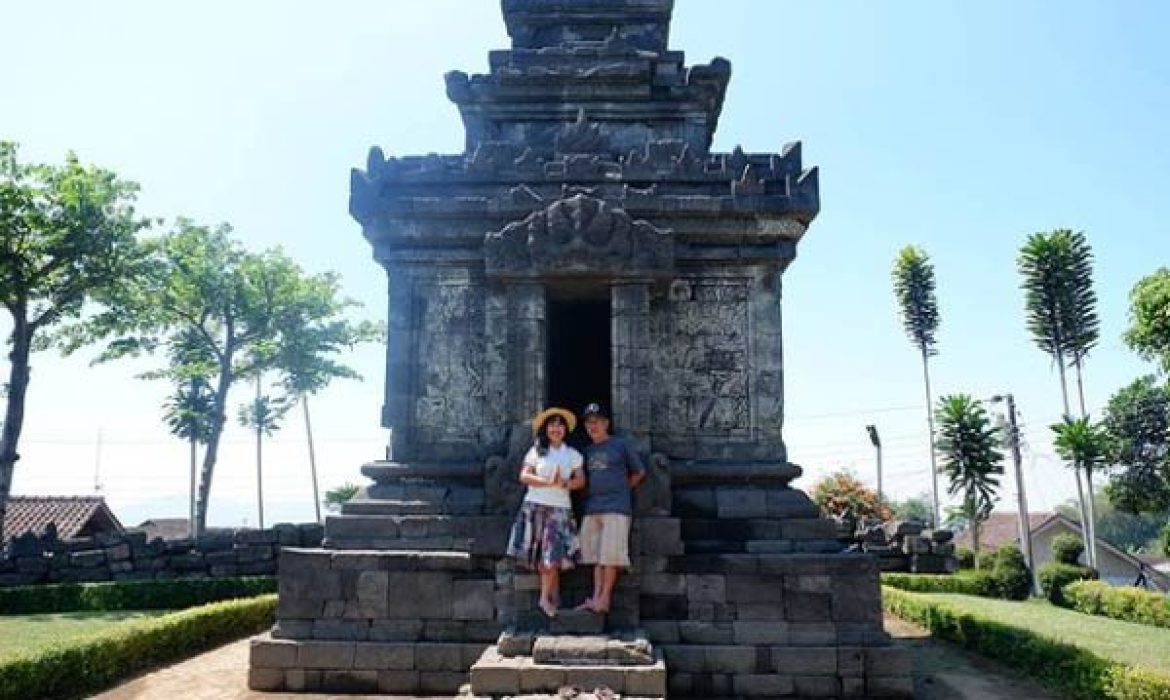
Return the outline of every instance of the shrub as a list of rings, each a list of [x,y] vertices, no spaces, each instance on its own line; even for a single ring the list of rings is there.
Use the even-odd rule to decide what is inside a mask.
[[[1147,591],[1132,587],[1114,587],[1104,582],[1091,580],[1069,582],[1063,589],[1063,596],[1069,606],[1082,613],[1104,616],[1135,623],[1170,628],[1170,598],[1164,594]]]
[[[1086,650],[1050,639],[1028,630],[962,611],[944,603],[932,601],[912,593],[897,590],[883,586],[883,607],[888,612],[928,628],[934,636],[947,640],[1024,672],[1046,686],[1064,695],[1081,700],[1164,700],[1170,697],[1170,676],[1104,659]]]
[[[892,573],[883,573],[880,578],[883,584],[907,591],[927,593],[954,593],[987,597],[995,597],[995,585],[991,575],[982,571],[962,571],[964,572],[948,575]]]
[[[1064,594],[1064,587],[1075,581],[1093,579],[1097,578],[1097,572],[1088,567],[1057,563],[1048,563],[1039,568],[1038,575],[1044,594],[1051,603],[1062,606],[1067,606]]]
[[[970,549],[965,547],[956,549],[956,555],[958,562],[958,567],[961,569],[976,569],[976,564],[974,552]]]
[[[1012,600],[1023,600],[1029,598],[1031,591],[1031,575],[1021,551],[1015,545],[1007,545],[999,548],[995,553],[991,576],[994,587],[994,596]]]
[[[24,614],[92,610],[97,611],[128,610],[179,609],[226,599],[251,597],[277,591],[276,577],[239,577],[219,579],[184,579],[29,586],[0,589],[0,614]]]
[[[1058,563],[1070,565],[1078,565],[1080,558],[1084,551],[1084,545],[1081,538],[1071,534],[1063,533],[1053,538],[1051,548],[1055,561]]]
[[[261,632],[274,624],[277,595],[265,595],[259,597],[215,603],[143,621],[126,623],[104,634],[50,648],[35,654],[9,657],[0,662],[0,700],[26,700],[30,698],[71,698],[99,691],[149,668],[181,659],[237,639]]]

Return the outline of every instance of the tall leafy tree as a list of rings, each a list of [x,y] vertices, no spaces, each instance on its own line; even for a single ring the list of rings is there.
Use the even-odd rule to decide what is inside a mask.
[[[998,448],[1002,439],[982,405],[967,394],[941,396],[936,410],[939,429],[937,446],[942,459],[942,473],[948,478],[948,495],[960,496],[960,510],[971,526],[974,551],[978,554],[980,547],[980,525],[990,514],[997,499],[996,492],[999,486],[999,478],[1003,473],[1003,454]]]
[[[1170,374],[1170,268],[1164,267],[1140,280],[1130,293],[1130,324],[1124,336],[1125,342],[1143,358],[1155,362],[1163,373]]]
[[[1111,478],[1106,490],[1111,502],[1119,508],[1131,513],[1164,511],[1170,509],[1170,388],[1161,383],[1153,376],[1145,376],[1120,389],[1108,401],[1102,421],[1111,439]]]
[[[1109,437],[1104,428],[1091,422],[1088,417],[1074,418],[1066,416],[1062,422],[1052,425],[1051,430],[1055,433],[1054,446],[1057,452],[1071,469],[1084,471],[1091,495],[1092,473],[1104,467],[1107,462],[1109,446]],[[1086,551],[1090,562],[1096,561],[1096,533],[1091,529],[1090,547]],[[1095,510],[1090,509],[1090,516],[1095,515]]]
[[[280,422],[291,406],[287,396],[273,396],[263,392],[263,371],[255,373],[255,396],[253,401],[240,405],[239,422],[241,426],[254,430],[256,443],[257,494],[258,514],[258,527],[264,529],[263,486],[263,437],[270,437],[281,428]]]
[[[933,523],[937,526],[941,521],[938,469],[935,449],[935,429],[929,367],[929,358],[937,353],[937,342],[936,335],[940,324],[934,268],[925,252],[914,246],[907,246],[899,252],[893,267],[893,286],[905,332],[920,354],[923,372],[930,451]]]
[[[1059,374],[1064,416],[1071,416],[1067,382],[1067,369],[1070,364],[1076,369],[1082,418],[1086,415],[1083,392],[1082,369],[1084,359],[1095,345],[1099,335],[1099,323],[1096,313],[1096,297],[1092,287],[1092,253],[1084,234],[1066,229],[1059,229],[1049,232],[1035,233],[1028,237],[1019,252],[1017,263],[1025,298],[1026,325],[1036,345],[1053,359]],[[1075,475],[1082,522],[1088,525],[1081,529],[1086,549],[1092,558],[1093,519],[1080,470],[1076,470]],[[1096,561],[1090,557],[1090,564],[1095,566]]]
[[[87,300],[132,276],[138,257],[136,236],[150,222],[137,216],[134,207],[138,186],[105,169],[82,165],[74,154],[69,154],[62,165],[20,163],[16,144],[0,141],[0,303],[11,317],[13,327],[8,339],[10,367],[5,396],[5,409],[0,437],[0,540],[24,423],[24,409],[30,381],[30,354],[59,343],[50,331],[63,322],[78,316]]]
[[[70,329],[70,349],[99,338],[108,341],[99,361],[152,353],[173,343],[176,338],[197,338],[204,352],[214,358],[214,371],[210,376],[213,398],[210,433],[201,465],[197,501],[196,532],[205,531],[209,496],[225,420],[230,388],[239,380],[253,378],[260,370],[275,369],[276,351],[284,341],[281,319],[300,316],[310,324],[327,325],[341,321],[346,304],[337,298],[336,280],[323,284],[321,275],[307,275],[279,249],[256,254],[247,252],[232,238],[230,226],[222,225],[214,229],[180,219],[170,233],[148,241],[149,265],[112,299],[119,313],[102,313]],[[170,357],[165,365],[142,376],[179,382],[189,379],[191,367]]]

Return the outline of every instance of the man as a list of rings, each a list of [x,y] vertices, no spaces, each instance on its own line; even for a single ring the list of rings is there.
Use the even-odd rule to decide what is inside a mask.
[[[587,480],[584,514],[580,530],[582,564],[594,565],[593,578],[594,582],[593,595],[578,608],[604,614],[609,611],[613,591],[621,570],[630,566],[629,551],[629,536],[632,514],[631,490],[639,485],[646,476],[645,467],[634,449],[622,438],[609,435],[610,421],[607,413],[598,403],[590,403],[583,409],[582,420],[591,443],[585,447],[584,463]]]

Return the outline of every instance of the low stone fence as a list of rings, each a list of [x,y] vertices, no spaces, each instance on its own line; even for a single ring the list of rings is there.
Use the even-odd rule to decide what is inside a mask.
[[[145,533],[137,532],[62,540],[50,533],[39,537],[29,533],[14,538],[0,555],[0,587],[57,583],[147,580],[181,578],[214,578],[259,575],[275,575],[281,547],[320,547],[324,529],[317,523],[279,524],[270,529],[213,532],[194,539],[164,540],[158,537],[148,541]]]

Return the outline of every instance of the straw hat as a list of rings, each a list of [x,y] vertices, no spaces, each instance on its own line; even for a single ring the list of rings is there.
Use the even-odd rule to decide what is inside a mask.
[[[554,415],[561,417],[565,422],[567,426],[567,432],[571,432],[575,429],[577,422],[576,416],[570,411],[566,409],[557,407],[550,407],[534,416],[531,422],[532,430],[534,434],[538,433],[544,422],[550,417]]]

